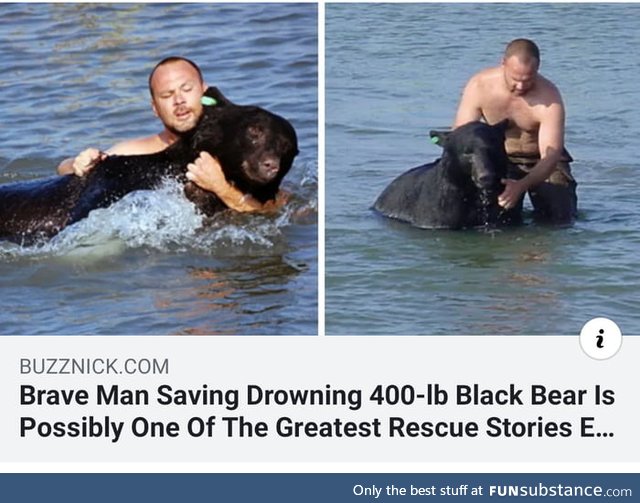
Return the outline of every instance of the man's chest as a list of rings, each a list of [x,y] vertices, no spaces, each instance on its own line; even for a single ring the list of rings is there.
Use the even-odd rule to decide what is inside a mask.
[[[493,99],[489,99],[484,103],[482,112],[488,123],[493,124],[507,118],[520,130],[532,133],[536,132],[539,128],[540,122],[537,118],[535,107],[531,106],[522,98],[512,98],[494,97]]]

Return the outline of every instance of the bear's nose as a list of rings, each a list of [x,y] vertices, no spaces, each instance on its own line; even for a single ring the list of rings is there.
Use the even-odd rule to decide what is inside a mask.
[[[279,171],[280,167],[279,159],[273,158],[268,158],[261,161],[260,166],[260,170],[264,177],[268,179],[274,178]]]

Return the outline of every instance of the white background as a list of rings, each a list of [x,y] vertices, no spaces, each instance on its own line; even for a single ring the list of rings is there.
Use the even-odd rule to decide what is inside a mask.
[[[104,463],[117,463],[120,470],[130,462],[133,471],[175,469],[176,464],[192,471],[195,467],[225,471],[284,470],[323,471],[323,463],[335,470],[375,471],[379,469],[399,471],[437,467],[438,471],[551,470],[554,465],[561,471],[633,471],[639,464],[638,362],[640,339],[626,336],[619,354],[606,361],[593,360],[581,351],[578,337],[450,337],[321,337],[317,338],[259,337],[234,338],[162,337],[8,337],[0,339],[0,358],[2,414],[0,418],[0,463],[30,471],[56,468],[104,471]],[[236,412],[213,406],[121,406],[97,407],[93,398],[89,406],[19,406],[19,385],[31,384],[41,388],[87,389],[94,398],[96,384],[118,384],[127,388],[152,390],[165,383],[177,388],[235,388],[244,393],[247,383],[277,389],[355,388],[363,389],[363,408],[354,412],[343,406],[241,406]],[[570,438],[491,438],[482,434],[473,439],[437,438],[279,438],[272,427],[281,415],[308,421],[341,420],[360,421],[398,416],[417,421],[477,421],[482,428],[487,417],[496,416],[525,421],[538,419],[572,422],[574,433]],[[213,438],[190,438],[184,429],[178,438],[137,438],[125,432],[117,444],[105,439],[19,437],[19,416],[26,415],[49,420],[76,420],[91,414],[127,422],[138,416],[184,424],[192,416],[244,415],[248,420],[268,422],[272,431],[267,438],[228,438],[220,427]],[[420,403],[409,406],[382,407],[365,400],[377,384],[412,384],[417,389],[434,382],[451,392],[458,384],[479,384],[482,388],[501,389],[512,383],[525,390],[524,399],[533,383],[556,389],[589,389],[584,406],[458,406],[451,399],[446,406],[434,407]],[[19,375],[19,358],[136,358],[169,358],[170,372],[168,376],[116,376]],[[579,438],[577,425],[581,416],[594,416],[602,431],[615,433],[612,438]],[[593,406],[592,389],[596,385],[615,390],[615,405]]]

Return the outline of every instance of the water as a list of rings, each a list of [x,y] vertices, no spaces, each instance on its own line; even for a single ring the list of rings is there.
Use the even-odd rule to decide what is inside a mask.
[[[578,334],[585,321],[599,315],[614,319],[625,334],[640,334],[640,275],[637,256],[640,248],[637,141],[640,136],[640,118],[637,113],[638,79],[640,33],[637,28],[640,4],[326,4],[326,332],[330,334]],[[567,110],[566,144],[575,159],[573,167],[578,184],[580,218],[573,228],[553,229],[533,225],[492,233],[473,231],[424,231],[375,216],[369,209],[380,191],[400,173],[439,156],[439,149],[428,141],[428,130],[451,126],[464,83],[477,70],[498,64],[506,42],[519,37],[533,38],[542,50],[542,74],[554,81],[562,92]]]
[[[154,64],[168,55],[182,55],[199,63],[208,84],[218,86],[233,102],[260,105],[288,118],[298,130],[300,153],[283,185],[293,199],[277,216],[224,215],[205,225],[175,186],[131,194],[111,208],[93,212],[89,218],[67,229],[49,243],[25,249],[9,243],[0,243],[1,334],[317,334],[317,5],[311,4],[5,4],[0,7],[0,107],[3,125],[0,152],[0,183],[51,176],[59,162],[91,145],[106,149],[120,140],[154,134],[161,128],[151,111],[146,80]]]

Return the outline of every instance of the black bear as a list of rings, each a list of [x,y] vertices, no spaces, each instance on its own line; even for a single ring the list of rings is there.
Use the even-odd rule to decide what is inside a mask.
[[[282,180],[289,170],[298,151],[297,138],[294,128],[286,119],[255,106],[242,106],[231,103],[216,87],[210,87],[205,94],[213,105],[205,106],[202,116],[196,127],[167,149],[156,154],[108,157],[97,165],[86,176],[65,175],[27,182],[12,183],[0,186],[0,238],[26,244],[45,238],[50,238],[67,226],[84,218],[94,209],[109,206],[130,192],[155,188],[167,177],[176,178],[185,184],[185,194],[203,213],[210,215],[227,207],[214,194],[201,189],[186,179],[186,166],[204,150],[218,158],[226,178],[240,190],[251,195],[262,202],[275,198]]]
[[[503,210],[496,201],[504,186],[500,180],[506,177],[509,163],[504,145],[506,127],[509,121],[505,120],[495,125],[490,125],[478,121],[469,123],[449,132],[431,131],[432,140],[443,148],[443,156],[434,162],[414,168],[400,175],[388,185],[375,202],[373,208],[385,216],[407,222],[419,228],[458,229],[483,226],[514,224],[520,221],[520,212]]]

